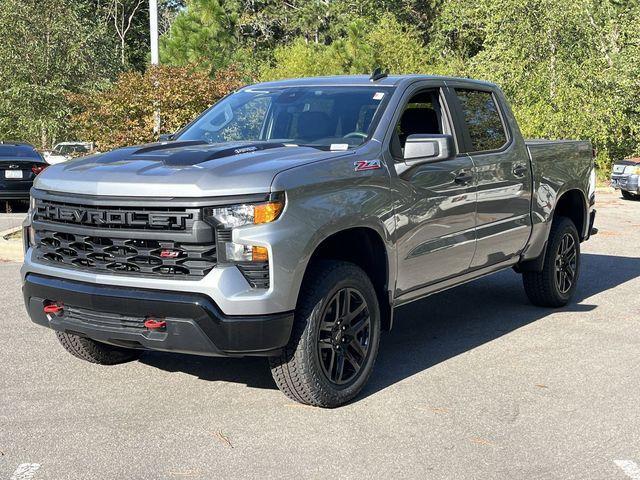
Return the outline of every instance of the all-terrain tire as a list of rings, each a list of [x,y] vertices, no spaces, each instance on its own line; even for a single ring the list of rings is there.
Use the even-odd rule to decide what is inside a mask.
[[[374,287],[365,272],[354,264],[338,261],[319,261],[310,267],[300,291],[291,338],[281,355],[269,358],[272,375],[279,389],[290,398],[300,403],[322,407],[337,407],[353,399],[365,385],[373,369],[378,350],[381,326],[380,311]],[[336,319],[340,316],[342,295],[349,295],[348,304],[366,304],[366,309],[358,315],[359,320],[344,320],[344,324],[365,322],[368,311],[369,325],[367,332],[368,338],[366,354],[357,356],[361,361],[361,369],[352,368],[353,378],[344,384],[332,381],[330,375],[337,370],[333,359],[342,357],[343,368],[350,368],[354,365],[349,361],[350,367],[345,367],[345,356],[355,354],[350,350],[351,342],[340,350],[339,338],[340,332],[333,334],[327,325],[332,323],[327,321],[337,309]],[[359,327],[346,328],[347,341],[364,342],[361,331],[359,341],[349,334]],[[322,336],[330,338],[333,346],[327,349],[328,340]],[[335,324],[340,325],[340,321],[336,320]]]
[[[142,353],[142,350],[128,349],[110,345],[98,342],[91,339],[68,333],[56,331],[57,338],[65,349],[70,353],[76,357],[89,362],[104,365],[112,365],[129,362],[138,359]]]
[[[541,272],[523,272],[523,280],[525,291],[529,299],[534,305],[546,307],[561,307],[566,305],[574,295],[580,270],[580,245],[578,233],[574,223],[567,217],[557,217],[553,222],[548,240],[543,267]],[[570,236],[573,241],[575,253],[575,260],[574,273],[570,288],[565,291],[560,285],[561,281],[558,280],[558,269],[565,264],[562,260],[558,260],[558,256],[563,240]]]

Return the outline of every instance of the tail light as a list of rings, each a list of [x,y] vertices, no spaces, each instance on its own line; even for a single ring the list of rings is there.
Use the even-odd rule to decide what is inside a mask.
[[[47,166],[48,165],[33,165],[31,169],[34,174],[37,175],[43,171]]]

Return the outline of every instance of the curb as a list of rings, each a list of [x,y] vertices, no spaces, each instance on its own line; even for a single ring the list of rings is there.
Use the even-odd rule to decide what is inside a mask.
[[[16,226],[18,227],[13,227],[0,232],[0,238],[3,238],[4,240],[4,237],[15,233],[21,230],[22,228],[22,226]]]

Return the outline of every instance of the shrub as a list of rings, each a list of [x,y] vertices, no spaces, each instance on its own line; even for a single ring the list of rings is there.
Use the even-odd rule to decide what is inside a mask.
[[[154,135],[154,104],[158,107],[161,117],[161,132],[171,133],[178,130],[209,106],[227,94],[243,85],[240,73],[234,68],[219,70],[212,80],[207,72],[196,65],[179,67],[161,66],[149,68],[145,73],[131,72],[122,73],[115,82],[104,88],[70,96],[70,101],[75,111],[72,117],[72,125],[78,137],[85,141],[92,141],[99,150],[103,151],[123,146],[150,142],[158,139]]]

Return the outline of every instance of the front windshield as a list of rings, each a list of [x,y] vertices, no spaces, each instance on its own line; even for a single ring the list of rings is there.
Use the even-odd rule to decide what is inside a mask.
[[[67,155],[75,153],[84,153],[88,152],[88,148],[82,145],[68,144],[64,145],[57,145],[53,150],[52,154],[63,155]]]
[[[374,115],[392,92],[389,87],[372,86],[368,87],[300,87],[265,89],[248,88],[227,97],[207,111],[176,138],[180,140],[203,140],[211,143],[263,141],[332,148],[338,145],[345,148],[361,145],[372,132]]]

